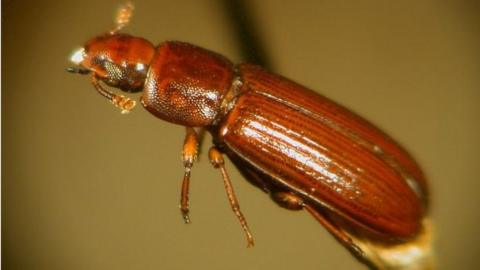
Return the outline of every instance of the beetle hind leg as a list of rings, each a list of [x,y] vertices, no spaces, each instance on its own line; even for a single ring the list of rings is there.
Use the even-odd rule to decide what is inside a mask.
[[[272,192],[271,195],[272,199],[280,206],[287,209],[292,210],[300,210],[304,209],[308,212],[331,234],[356,257],[364,261],[364,254],[360,247],[358,247],[346,233],[338,227],[332,222],[316,207],[306,202],[299,196],[290,192],[278,191],[276,192]]]
[[[362,249],[354,243],[351,237],[340,228],[332,222],[322,213],[315,207],[309,204],[305,204],[303,208],[312,215],[322,226],[326,228],[329,233],[331,234],[345,247],[356,257],[362,261],[366,260],[365,259],[365,255]]]
[[[296,211],[305,209],[322,225],[326,228],[328,232],[332,235],[356,257],[367,264],[369,263],[365,259],[364,253],[361,248],[357,246],[347,234],[332,221],[329,218],[326,214],[322,212],[319,208],[298,195],[289,191],[285,191],[285,189],[279,186],[271,184],[275,182],[275,181],[272,177],[264,173],[242,159],[234,153],[230,151],[226,151],[226,153],[247,180],[270,195],[271,199],[281,207],[290,210],[294,210]]]
[[[289,210],[301,210],[303,209],[305,205],[302,199],[293,193],[280,191],[276,191],[271,193],[271,197],[274,202],[275,202],[280,206]]]

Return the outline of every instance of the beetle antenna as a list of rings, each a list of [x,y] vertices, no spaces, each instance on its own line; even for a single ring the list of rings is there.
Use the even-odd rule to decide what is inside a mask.
[[[126,97],[122,95],[116,95],[102,87],[96,75],[92,76],[92,83],[95,88],[99,94],[100,94],[106,98],[115,106],[121,109],[122,114],[124,114],[128,113],[135,107],[136,103],[136,102],[127,97]]]
[[[118,8],[115,19],[115,28],[110,31],[111,36],[112,35],[118,32],[122,29],[127,26],[133,13],[134,7],[133,3],[129,2],[128,2],[124,4],[123,4]]]

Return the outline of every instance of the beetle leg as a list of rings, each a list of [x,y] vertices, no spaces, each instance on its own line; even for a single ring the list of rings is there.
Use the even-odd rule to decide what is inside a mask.
[[[197,135],[194,129],[190,127],[186,127],[186,134],[184,142],[182,158],[185,171],[182,183],[181,194],[180,206],[181,214],[186,224],[190,223],[189,212],[189,188],[191,169],[195,160],[197,159],[199,142],[198,141]]]
[[[336,226],[323,215],[318,209],[311,205],[307,203],[300,197],[290,192],[279,191],[271,194],[272,199],[278,204],[282,207],[286,208],[290,210],[298,210],[305,209],[323,226],[341,243],[357,257],[363,259],[364,255],[363,251],[356,245],[355,245],[350,237],[343,231]]]
[[[216,147],[211,147],[209,153],[209,157],[210,161],[214,167],[220,169],[223,179],[227,196],[233,211],[239,220],[242,227],[245,232],[247,240],[247,247],[250,247],[254,245],[254,241],[251,233],[249,229],[245,218],[242,213],[237,199],[235,194],[230,180],[224,165],[224,160],[222,155]]]
[[[354,243],[352,239],[342,230],[329,220],[323,214],[318,211],[318,209],[308,203],[304,204],[304,208],[323,226],[344,246],[356,257],[362,261],[365,261],[365,255],[362,249]]]
[[[273,201],[277,203],[280,206],[290,210],[300,210],[304,208],[304,204],[303,199],[302,199],[298,196],[290,192],[277,191],[270,194]]]

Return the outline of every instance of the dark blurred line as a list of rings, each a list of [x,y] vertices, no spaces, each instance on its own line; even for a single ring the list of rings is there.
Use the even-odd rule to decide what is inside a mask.
[[[265,49],[264,44],[258,30],[255,26],[255,21],[252,13],[245,0],[220,0],[228,17],[236,38],[236,40],[243,58],[246,62],[259,65],[271,71],[272,67],[270,59]]]

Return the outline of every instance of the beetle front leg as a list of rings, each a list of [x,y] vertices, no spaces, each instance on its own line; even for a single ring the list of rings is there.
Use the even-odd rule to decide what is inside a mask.
[[[190,127],[186,127],[186,134],[183,147],[183,151],[182,155],[185,171],[182,183],[181,194],[180,208],[182,216],[184,220],[187,224],[191,222],[189,216],[189,186],[191,170],[194,162],[197,158],[198,154],[198,148],[199,144],[197,135],[194,129]]]
[[[246,235],[247,241],[247,247],[251,247],[254,246],[254,242],[253,237],[249,229],[245,218],[240,210],[240,207],[238,201],[234,192],[233,187],[230,180],[224,165],[224,160],[222,155],[219,150],[214,147],[211,147],[209,153],[209,157],[210,161],[214,167],[220,169],[224,183],[227,196],[231,206],[232,210],[239,220],[242,227]]]

